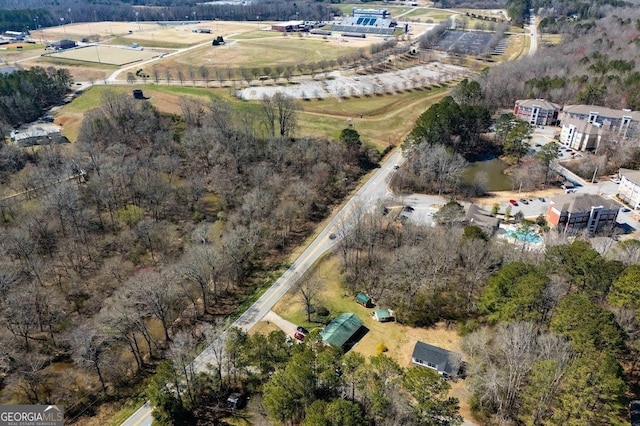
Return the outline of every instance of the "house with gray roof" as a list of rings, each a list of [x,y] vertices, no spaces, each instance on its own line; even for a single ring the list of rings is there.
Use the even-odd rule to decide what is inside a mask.
[[[486,231],[489,235],[493,235],[498,229],[500,224],[500,219],[490,215],[490,213],[482,209],[474,204],[470,204],[467,210],[466,215],[464,220],[466,224],[471,225],[477,226]]]
[[[551,199],[547,214],[548,212],[549,223],[554,226],[560,231],[566,233],[575,233],[585,229],[592,235],[606,226],[615,226],[620,206],[616,203],[599,195],[584,193],[577,194],[573,193],[558,196]]]
[[[621,168],[619,171],[620,181],[617,196],[635,210],[640,208],[640,171],[636,170]]]
[[[61,127],[51,123],[37,123],[31,125],[25,126],[15,130],[11,131],[10,135],[11,141],[20,147],[26,147],[36,145],[44,145],[54,143],[64,143],[69,141],[61,135]]]
[[[412,363],[416,365],[432,369],[441,375],[447,378],[454,378],[458,377],[462,364],[462,358],[460,354],[435,346],[422,342],[416,342],[412,356]]]
[[[533,125],[555,125],[557,122],[558,116],[560,109],[560,105],[541,99],[526,99],[515,101],[514,114],[516,117]]]

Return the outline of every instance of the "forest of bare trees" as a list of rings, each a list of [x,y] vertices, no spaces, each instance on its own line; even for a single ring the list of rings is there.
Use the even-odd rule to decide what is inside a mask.
[[[194,324],[224,318],[274,270],[278,269],[288,253],[350,188],[363,172],[357,158],[349,162],[345,147],[333,141],[287,137],[295,132],[295,103],[290,99],[265,100],[263,111],[257,115],[241,114],[225,102],[214,100],[209,104],[187,99],[181,101],[183,116],[163,115],[146,102],[108,92],[99,108],[87,113],[76,144],[72,146],[45,146],[24,160],[21,167],[3,171],[6,183],[2,196],[28,189],[27,196],[2,200],[0,283],[0,369],[2,373],[2,400],[35,403],[64,400],[70,415],[82,411],[92,398],[102,393],[115,394],[152,369],[182,333],[189,333]],[[45,185],[80,169],[84,170],[86,179],[72,180],[53,186]],[[275,132],[265,130],[264,123],[274,119]]]
[[[561,44],[547,47],[543,45],[534,57],[526,57],[514,62],[508,62],[492,68],[483,73],[479,79],[484,97],[483,104],[490,108],[503,107],[511,107],[516,99],[531,98],[542,98],[562,104],[590,104],[618,108],[640,109],[640,64],[629,52],[638,50],[640,37],[640,8],[617,8],[611,10],[609,15],[590,25],[582,25],[578,23],[566,28]]]

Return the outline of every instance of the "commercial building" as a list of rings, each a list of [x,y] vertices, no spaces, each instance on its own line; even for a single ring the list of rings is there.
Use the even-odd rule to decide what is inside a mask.
[[[619,171],[620,181],[617,194],[619,198],[629,205],[633,209],[640,209],[640,171],[621,168]]]
[[[560,109],[560,105],[541,99],[527,99],[523,100],[518,100],[515,102],[514,115],[520,119],[528,122],[533,125],[555,125],[557,122]]]
[[[590,234],[594,234],[606,226],[615,226],[619,208],[618,204],[599,195],[589,194],[574,194],[576,193],[557,196],[551,199],[547,214],[548,212],[549,223],[557,228],[560,232],[569,233],[575,233],[586,229]]]
[[[296,32],[301,30],[304,26],[304,21],[288,21],[284,22],[277,22],[273,24],[271,28],[273,31],[284,32]]]
[[[333,25],[331,29],[334,31],[340,32],[354,36],[356,33],[360,37],[365,34],[371,34],[384,36],[393,35],[398,25],[391,17],[390,12],[386,9],[363,9],[355,8],[352,12],[351,16],[343,18],[340,22]],[[404,32],[408,32],[408,25],[404,25]]]

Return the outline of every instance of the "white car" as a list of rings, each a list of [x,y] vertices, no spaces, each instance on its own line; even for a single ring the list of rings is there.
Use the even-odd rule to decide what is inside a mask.
[[[610,178],[611,182],[618,184],[621,182],[619,178],[615,177],[612,177]]]

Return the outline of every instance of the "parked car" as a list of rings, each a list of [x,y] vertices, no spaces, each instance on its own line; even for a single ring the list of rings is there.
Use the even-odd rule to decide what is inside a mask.
[[[305,336],[310,332],[307,329],[301,326],[298,326],[296,330],[296,331],[301,333],[305,335]]]
[[[622,207],[621,210],[622,212],[627,213],[631,211],[630,209],[626,207]]]
[[[544,202],[545,202],[545,198],[541,197],[540,196],[539,201]]]
[[[413,212],[414,210],[415,209],[411,206],[408,205],[404,207],[404,211],[409,212]]]
[[[397,164],[396,164],[393,166],[394,170],[397,170],[401,167]]]
[[[620,179],[616,177],[611,177],[610,180],[614,183],[618,184],[620,183]]]
[[[304,341],[305,338],[308,334],[309,333],[307,329],[303,328],[305,327],[298,326],[295,333],[294,334],[294,338],[300,341]]]
[[[510,202],[509,203],[514,206],[518,206],[518,204],[516,200],[512,199],[508,201]]]
[[[519,202],[525,205],[528,205],[529,203],[529,201],[525,199],[520,199]]]

